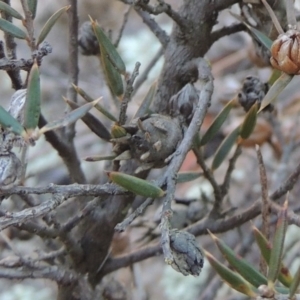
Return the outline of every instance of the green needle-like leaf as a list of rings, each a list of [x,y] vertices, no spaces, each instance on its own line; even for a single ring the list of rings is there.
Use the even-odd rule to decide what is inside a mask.
[[[71,6],[69,5],[70,6],[66,6],[60,9],[51,16],[47,21],[43,27],[37,39],[37,46],[41,44],[45,39],[58,19],[59,19],[62,14],[68,10]]]
[[[22,30],[10,22],[2,18],[0,18],[0,30],[1,30],[11,35],[16,38],[23,39],[27,39],[27,34]]]
[[[243,278],[238,274],[234,272],[221,263],[214,257],[209,253],[205,250],[204,253],[211,265],[220,276],[225,282],[227,284],[234,289],[250,297],[256,297],[257,295],[255,292],[255,288],[252,286]]]
[[[225,243],[210,232],[209,232],[214,241],[226,260],[228,261],[231,266],[232,267],[245,279],[254,286],[257,287],[264,284],[265,286],[267,283],[267,278],[260,273],[254,268],[245,260],[239,257],[234,253],[232,249],[228,247]]]
[[[51,122],[50,122],[39,130],[39,135],[40,135],[48,131],[53,130],[67,126],[75,122],[83,117],[88,111],[94,107],[94,106],[101,98],[98,99],[93,101],[93,102],[85,104],[78,108],[68,113],[62,118],[58,120]]]
[[[200,144],[200,146],[202,146],[208,143],[218,132],[223,124],[226,120],[229,114],[229,113],[234,105],[234,99],[230,101],[229,101],[225,107],[222,110],[216,117],[206,132],[201,139]]]
[[[0,123],[4,128],[8,128],[13,132],[19,135],[23,135],[23,134],[25,131],[22,125],[14,118],[0,105]]]
[[[204,175],[203,174],[202,172],[181,172],[179,173],[178,173],[176,182],[179,183],[183,183],[192,181]]]
[[[40,79],[39,72],[39,68],[36,62],[35,62],[32,67],[29,75],[27,91],[26,96],[26,100],[24,110],[24,127],[28,130],[30,131],[35,129],[38,123],[39,117],[40,117],[41,103]]]
[[[145,197],[158,198],[164,196],[165,192],[157,186],[145,180],[126,174],[119,172],[107,172],[108,175],[110,179],[111,180],[125,189],[138,195],[144,196]]]
[[[295,76],[293,75],[289,75],[285,73],[282,73],[282,74],[275,82],[271,87],[266,95],[262,101],[261,106],[258,112],[262,111],[262,110],[276,99],[276,98],[289,83],[292,79]]]
[[[102,55],[101,56],[101,62],[103,69],[107,82],[108,85],[110,89],[113,94],[119,97],[123,95],[124,91],[123,81],[121,76],[117,69],[115,68],[111,62],[106,56]]]
[[[258,103],[255,103],[249,110],[246,115],[244,121],[241,126],[240,132],[240,136],[244,139],[246,139],[250,136],[254,129],[256,124],[257,119]]]
[[[233,146],[236,142],[237,139],[239,135],[240,130],[240,126],[239,126],[231,132],[223,141],[217,150],[212,163],[212,167],[211,167],[213,171],[217,169],[223,162],[227,156]]]
[[[241,19],[241,16],[231,12],[232,17],[233,16],[244,24],[253,35],[261,44],[265,46],[266,49],[270,50],[273,43],[273,41],[266,35],[262,32],[254,28],[244,21],[242,17]]]
[[[298,267],[297,271],[294,277],[290,287],[289,292],[290,299],[294,298],[293,297],[296,293],[300,284],[300,267]]]
[[[102,123],[101,121],[91,114],[90,113],[86,113],[81,119],[91,130],[93,132],[99,137],[104,140],[109,141],[110,141],[111,137],[110,133],[107,129]],[[78,104],[70,100],[66,99],[65,100],[70,106],[73,110],[74,110],[80,107]]]
[[[270,264],[270,258],[271,254],[272,246],[267,240],[260,230],[254,226],[252,228],[256,242],[264,259],[269,266]],[[279,281],[288,288],[291,284],[293,279],[287,267],[282,263],[280,267],[280,272],[278,276]]]
[[[0,11],[2,11],[9,15],[9,16],[22,20],[23,18],[23,16],[9,5],[2,1],[0,1]]]
[[[91,22],[94,32],[99,43],[101,56],[101,60],[105,57],[108,59],[115,69],[117,69],[119,73],[125,75],[126,71],[126,67],[121,57],[117,51],[115,47],[111,42],[110,40],[103,31],[99,24],[90,17]]]
[[[32,15],[32,19],[35,19],[37,7],[37,4],[38,0],[27,0],[28,6],[30,11]]]
[[[95,106],[95,108],[99,111],[106,117],[110,120],[114,122],[117,122],[117,118],[116,118],[110,113],[102,106],[98,103]],[[93,98],[88,95],[84,90],[73,84],[73,86],[75,90],[84,100],[88,102],[92,102],[93,100]]]
[[[285,202],[284,207],[281,209],[277,223],[275,234],[274,236],[273,247],[271,251],[270,261],[268,275],[268,285],[269,287],[273,287],[276,280],[278,276],[282,262],[282,256],[285,236],[286,232],[287,224],[287,202]]]
[[[272,73],[268,81],[268,83],[271,87],[281,75],[282,72],[280,70],[274,69],[273,68]]]

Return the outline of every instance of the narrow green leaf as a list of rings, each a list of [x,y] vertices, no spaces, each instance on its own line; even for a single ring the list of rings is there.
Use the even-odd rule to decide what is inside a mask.
[[[72,6],[68,5],[60,9],[51,16],[47,21],[43,27],[37,39],[37,46],[41,44],[45,39],[56,22],[64,12],[65,12]]]
[[[212,163],[212,170],[216,170],[223,162],[227,156],[231,149],[235,143],[239,135],[240,130],[240,126],[239,126],[231,132],[223,141],[217,150]]]
[[[26,129],[33,130],[36,128],[40,116],[41,102],[40,79],[39,72],[39,68],[37,64],[37,62],[35,62],[32,67],[30,71],[28,82],[26,97],[26,100],[24,108],[24,126]]]
[[[232,17],[233,16],[244,24],[258,41],[263,45],[264,45],[266,49],[270,50],[273,43],[273,41],[266,35],[262,32],[254,28],[244,21],[241,17],[241,16],[231,12]]]
[[[209,253],[205,250],[204,253],[211,265],[219,275],[225,282],[227,284],[234,289],[250,297],[256,297],[257,295],[255,292],[255,288],[252,286],[244,279],[238,274],[234,272],[221,263],[214,257]]]
[[[272,86],[281,75],[282,72],[281,71],[277,69],[273,69],[272,72],[272,73],[268,81],[269,86]]]
[[[0,18],[0,30],[1,30],[11,35],[16,38],[23,39],[27,39],[27,36],[25,32],[10,22],[2,18]]]
[[[110,61],[111,60],[108,60],[106,56],[101,55],[101,62],[103,69],[107,82],[108,85],[112,93],[117,96],[122,96],[124,92],[124,88],[122,78],[120,74]]]
[[[225,243],[210,232],[209,233],[226,260],[229,262],[230,266],[234,268],[241,276],[251,284],[256,287],[260,287],[259,286],[264,284],[265,286],[267,283],[267,278],[260,273],[254,268],[245,260],[239,257],[234,253],[232,249],[228,247]]]
[[[50,122],[39,130],[39,135],[40,135],[48,131],[53,130],[67,126],[75,122],[84,116],[88,111],[94,107],[94,106],[101,98],[98,99],[93,101],[93,102],[85,104],[78,108],[68,113],[62,118],[61,119]]]
[[[292,298],[296,293],[300,284],[300,267],[298,267],[297,271],[294,277],[290,287],[289,292],[290,299],[292,299]]]
[[[150,106],[152,102],[153,101],[157,86],[157,82],[154,82],[151,86],[148,92],[145,97],[134,116],[133,119],[142,117],[142,116],[146,115]]]
[[[32,19],[35,19],[37,7],[38,0],[27,0],[28,6],[30,11],[32,15]]]
[[[87,157],[82,160],[84,160],[88,162],[101,161],[114,160],[112,159],[116,158],[116,155],[110,155],[108,156],[99,156]]]
[[[105,34],[97,22],[98,21],[95,21],[90,17],[91,22],[94,32],[99,43],[100,49],[101,58],[106,57],[111,63],[118,71],[120,73],[124,75],[125,75],[126,71],[126,67],[122,59],[117,51],[115,47],[111,42],[110,40]]]
[[[126,174],[119,172],[107,172],[108,175],[110,179],[113,182],[119,185],[125,189],[138,195],[144,196],[145,197],[158,198],[164,196],[165,192],[157,186],[145,180]]]
[[[91,114],[90,113],[86,113],[81,119],[91,130],[93,132],[99,137],[104,140],[109,141],[110,141],[111,137],[110,133],[107,129],[102,123],[101,121]],[[80,107],[78,104],[70,100],[66,99],[65,98],[66,101],[73,110],[74,110]]]
[[[273,43],[273,41],[266,35],[262,32],[256,29],[244,22],[244,23],[247,27],[252,33],[261,44],[265,46],[266,49],[270,50]]]
[[[271,254],[272,246],[267,240],[266,238],[259,229],[254,226],[252,228],[256,242],[264,259],[269,266],[270,262],[270,258]],[[288,288],[290,286],[293,278],[292,277],[287,267],[282,263],[280,268],[280,272],[278,276],[279,281]]]
[[[116,118],[110,113],[102,106],[98,103],[95,106],[95,108],[99,111],[110,120],[114,122],[117,122],[117,118]],[[93,100],[93,98],[88,95],[84,90],[73,84],[73,86],[75,90],[84,100],[88,102],[92,102]]]
[[[204,135],[201,139],[200,144],[200,146],[202,146],[206,144],[216,135],[227,118],[229,113],[234,105],[234,99],[230,101],[229,101],[219,114],[216,117]]]
[[[246,115],[244,121],[241,126],[240,135],[243,139],[247,139],[250,136],[254,129],[256,124],[257,119],[258,103],[256,102],[249,110]]]
[[[273,102],[276,98],[289,83],[292,79],[295,76],[293,75],[289,75],[285,73],[282,73],[282,74],[275,82],[271,87],[266,95],[262,101],[261,106],[258,112],[262,111],[266,106]]]
[[[271,288],[273,286],[278,276],[282,262],[282,256],[285,236],[286,232],[287,224],[287,202],[285,202],[284,206],[280,211],[273,242],[273,247],[271,251],[269,267],[268,276],[268,284]]]
[[[203,174],[202,172],[181,172],[179,173],[178,173],[176,182],[179,183],[183,183],[192,181],[204,175]]]
[[[24,132],[25,131],[22,125],[14,118],[0,105],[0,123],[4,128],[8,128],[9,129],[13,132],[19,135],[22,135]]]
[[[20,20],[24,19],[23,18],[23,16],[9,5],[2,1],[0,1],[0,11],[2,11],[6,13],[10,16]]]

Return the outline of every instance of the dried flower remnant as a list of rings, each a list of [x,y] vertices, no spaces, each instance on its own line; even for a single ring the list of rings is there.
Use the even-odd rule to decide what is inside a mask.
[[[266,83],[260,82],[262,81],[258,78],[253,76],[249,76],[244,80],[243,85],[241,90],[238,94],[238,100],[240,104],[244,109],[247,112],[251,108],[253,104],[257,102],[260,106],[260,104],[267,92],[269,88],[268,84]]]
[[[179,120],[177,118],[173,119],[167,116],[154,114],[133,121],[130,125],[126,125],[122,127],[126,130],[127,134],[120,137],[115,138],[111,141],[115,142],[114,151],[119,155],[116,160],[124,159],[123,153],[126,153],[127,159],[132,158],[137,159],[141,164],[134,173],[140,173],[141,171],[153,168],[160,168],[166,165],[166,160],[172,155],[182,138],[182,131]]]
[[[176,229],[170,230],[170,245],[174,259],[171,264],[172,268],[186,276],[191,275],[198,276],[202,269],[204,264],[203,255],[196,243],[195,237],[191,234],[185,231],[180,231]]]
[[[282,34],[276,39],[272,45],[271,50],[272,55],[270,61],[273,67],[290,75],[300,75],[300,53],[299,49],[300,43],[300,32],[296,30],[292,29],[285,32],[287,33]]]
[[[187,124],[189,124],[194,114],[195,109],[198,102],[198,92],[194,86],[190,83],[186,84],[184,88],[178,92],[178,93],[171,97],[169,104],[170,110],[170,115],[173,117],[178,117],[183,118],[183,122]]]
[[[100,54],[100,49],[98,41],[95,35],[92,27],[90,22],[88,21],[89,22],[84,22],[81,26],[79,30],[79,34],[78,41],[79,47],[81,54],[88,56],[91,55],[96,55]]]

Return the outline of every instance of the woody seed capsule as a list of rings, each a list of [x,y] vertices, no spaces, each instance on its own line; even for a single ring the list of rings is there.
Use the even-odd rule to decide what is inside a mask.
[[[272,66],[277,69],[291,75],[300,75],[300,32],[296,30],[292,29],[281,35],[273,42],[271,49],[271,57],[270,61]]]

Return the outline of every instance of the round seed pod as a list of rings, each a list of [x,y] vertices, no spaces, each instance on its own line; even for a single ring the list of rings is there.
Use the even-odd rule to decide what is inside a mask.
[[[152,163],[154,168],[157,167],[161,167],[165,165],[165,159],[169,157],[176,149],[176,147],[182,138],[182,130],[177,118],[173,119],[167,116],[159,115],[154,114],[143,120],[138,120],[138,131],[130,138],[130,149],[132,156],[143,163]]]
[[[272,66],[277,69],[291,75],[300,75],[300,32],[296,30],[292,29],[281,35],[273,42],[271,49],[271,57],[270,61]]]

